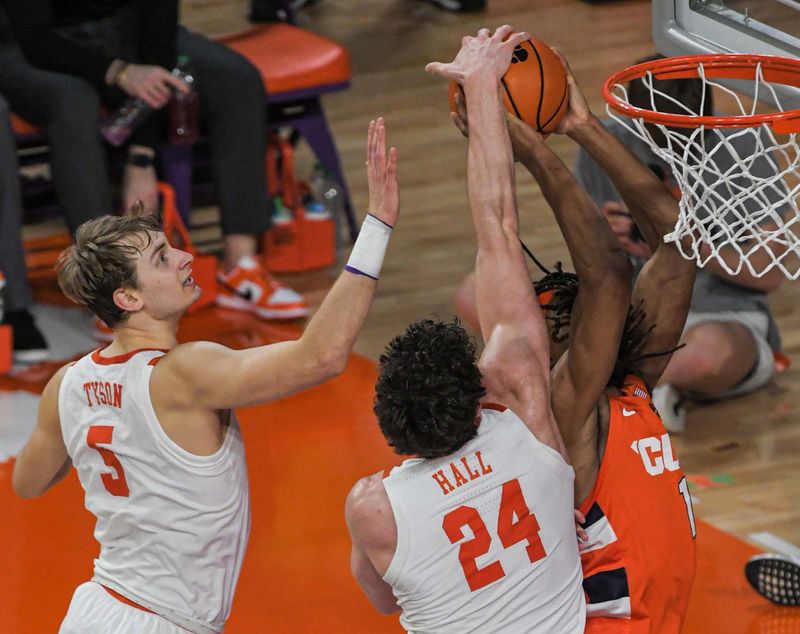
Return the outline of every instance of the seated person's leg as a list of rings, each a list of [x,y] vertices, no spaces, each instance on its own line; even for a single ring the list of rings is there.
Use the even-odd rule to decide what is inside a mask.
[[[50,146],[50,158],[55,187],[59,202],[64,209],[68,225],[73,232],[85,221],[111,212],[111,195],[107,174],[105,153],[99,132],[100,100],[96,90],[85,80],[69,75],[41,70],[29,64],[18,52],[3,53],[2,65],[3,72],[0,78],[0,92],[5,96],[14,112],[32,123],[45,128]]]
[[[15,150],[15,142],[8,118],[9,114],[8,105],[4,99],[0,98],[0,269],[6,277],[6,285],[3,293],[2,318],[3,323],[11,325],[13,330],[14,361],[19,362],[34,362],[47,358],[48,354],[47,345],[41,333],[36,326],[29,310],[32,303],[32,295],[26,279],[27,274],[22,245],[21,224],[22,209],[19,188],[19,178]]]
[[[256,264],[257,237],[270,226],[273,205],[268,195],[265,174],[265,158],[267,127],[265,107],[266,95],[260,73],[245,58],[219,43],[181,29],[178,38],[178,54],[190,56],[190,65],[197,76],[196,83],[200,99],[201,116],[209,131],[213,177],[219,198],[224,238],[223,286],[220,297],[228,306],[250,310],[265,318],[291,318],[305,316],[307,312],[303,299],[292,290],[277,284]],[[256,299],[244,297],[235,291],[244,283],[261,287]]]
[[[772,377],[774,370],[772,351],[767,342],[767,318],[759,313],[726,313],[720,320],[715,320],[713,313],[700,313],[701,321],[697,321],[698,315],[690,312],[688,326],[684,334],[685,347],[677,352],[668,366],[661,381],[687,391],[697,398],[717,399],[744,394],[764,386]]]
[[[682,343],[686,345],[674,354],[654,392],[654,400],[669,431],[681,431],[684,423],[684,416],[680,403],[680,395],[688,395],[697,399],[719,399],[747,393],[763,386],[769,381],[774,372],[772,353],[766,338],[767,325],[765,316],[755,313],[727,313],[716,319],[713,313],[690,313]]]

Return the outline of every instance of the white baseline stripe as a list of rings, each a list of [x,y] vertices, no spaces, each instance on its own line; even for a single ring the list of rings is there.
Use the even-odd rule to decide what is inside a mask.
[[[775,552],[800,560],[800,548],[789,542],[780,538],[769,532],[752,533],[748,536],[751,540],[755,541],[765,546]]]

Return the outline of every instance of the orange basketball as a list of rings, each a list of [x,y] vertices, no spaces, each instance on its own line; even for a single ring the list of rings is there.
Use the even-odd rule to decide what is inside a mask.
[[[548,45],[534,37],[516,46],[512,63],[502,80],[503,100],[507,110],[530,125],[543,134],[548,134],[554,131],[568,107],[568,89],[565,71],[559,59]],[[451,81],[449,93],[451,110],[455,111],[455,91],[461,88]]]

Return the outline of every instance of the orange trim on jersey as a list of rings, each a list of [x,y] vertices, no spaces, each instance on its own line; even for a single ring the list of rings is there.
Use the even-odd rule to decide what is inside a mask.
[[[624,378],[622,390],[623,396],[632,396],[649,399],[651,398],[650,391],[642,379],[635,375],[628,375]],[[645,391],[646,397],[635,393],[636,388]]]
[[[502,412],[506,411],[508,408],[503,405],[495,403],[482,403],[481,406],[482,409],[487,409]]]
[[[148,351],[158,351],[166,353],[170,350],[165,349],[151,348],[142,348],[134,350],[124,354],[111,357],[104,357],[100,355],[101,350],[106,350],[98,348],[91,355],[92,361],[100,365],[110,365],[124,363],[130,360],[132,357],[141,352]]]
[[[147,613],[155,614],[155,612],[144,607],[127,598],[119,593],[104,585],[100,584],[110,595],[119,601],[131,607],[138,609]]]
[[[162,358],[163,360],[164,355],[160,355],[162,356],[155,357],[151,359],[148,363],[149,366],[155,366]]]

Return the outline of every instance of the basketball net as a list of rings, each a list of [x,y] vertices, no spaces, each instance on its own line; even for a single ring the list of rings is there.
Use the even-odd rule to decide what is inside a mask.
[[[661,74],[647,71],[639,77],[650,95],[651,113],[635,109],[644,116],[625,116],[617,112],[620,103],[630,106],[626,85],[608,80],[606,94],[608,114],[649,146],[656,155],[669,166],[680,190],[679,215],[674,231],[663,237],[665,242],[674,243],[684,257],[695,260],[701,268],[714,258],[724,270],[733,276],[745,270],[757,278],[776,268],[791,280],[800,277],[800,211],[797,204],[800,191],[800,151],[796,131],[780,135],[754,112],[759,98],[767,93],[779,110],[783,110],[773,84],[765,80],[760,61],[754,68],[754,97],[752,106],[748,107],[737,93],[708,77],[703,62],[696,64],[697,75],[703,83],[703,102],[708,86],[729,95],[739,112],[732,116],[721,117],[710,125],[698,124],[691,119],[703,116],[704,102],[697,113],[654,86],[654,78],[669,79]],[[656,98],[669,100],[683,116],[671,118],[671,126],[646,120],[647,115],[657,113]],[[652,137],[655,130],[661,131],[665,140],[660,144]]]

